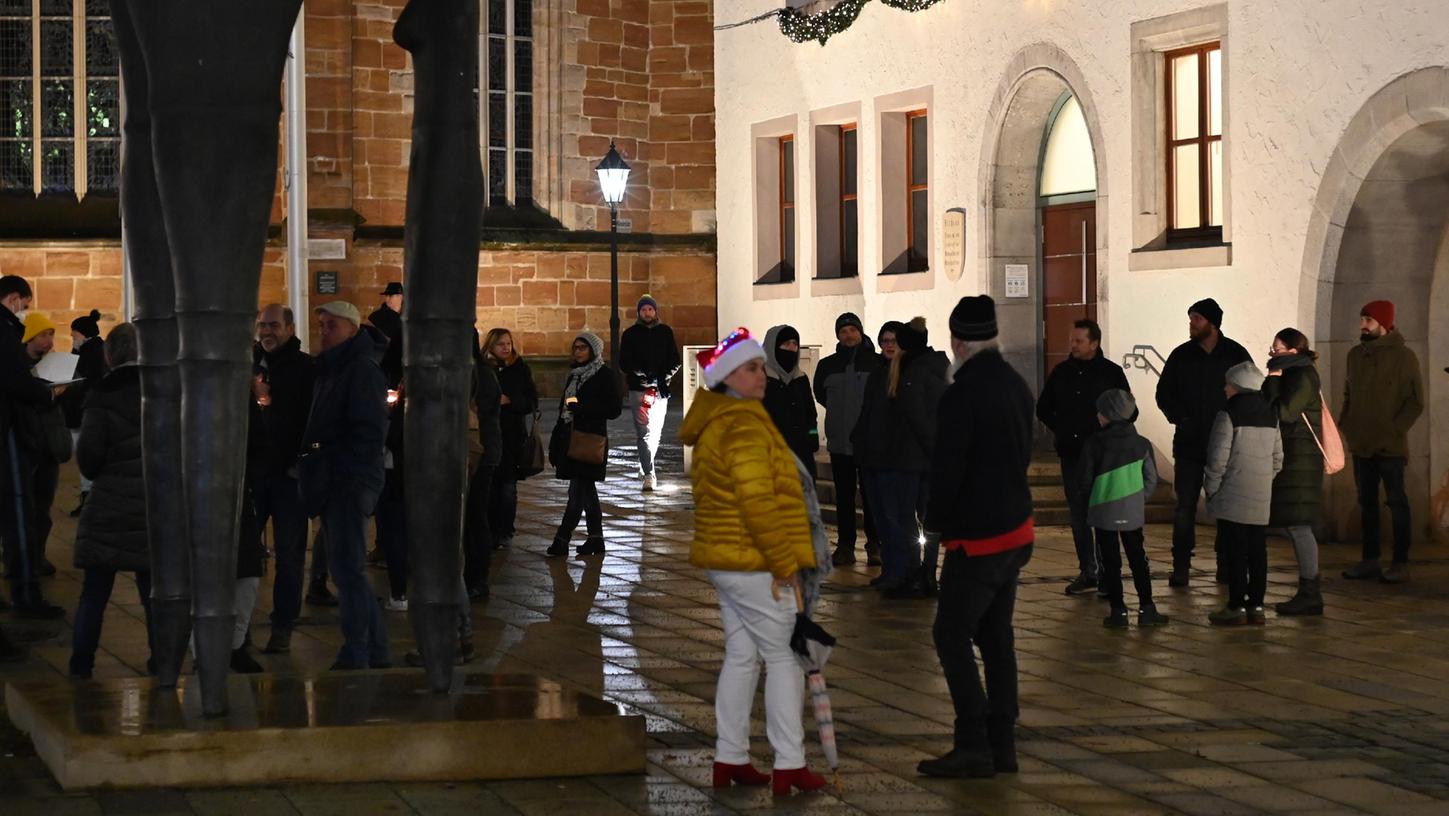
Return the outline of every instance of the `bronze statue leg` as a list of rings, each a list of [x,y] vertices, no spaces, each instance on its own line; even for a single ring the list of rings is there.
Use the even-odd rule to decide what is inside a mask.
[[[416,87],[405,232],[405,300],[403,316],[406,408],[405,437],[405,488],[411,581],[410,615],[432,691],[442,693],[451,686],[460,608],[461,542],[467,481],[467,420],[470,391],[479,243],[484,191],[480,159],[477,103],[478,3],[467,0],[411,0],[399,18],[393,35],[398,44],[413,54]]]

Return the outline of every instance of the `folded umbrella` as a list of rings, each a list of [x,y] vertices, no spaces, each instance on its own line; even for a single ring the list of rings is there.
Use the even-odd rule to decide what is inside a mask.
[[[823,753],[831,770],[835,775],[835,787],[839,789],[838,767],[839,758],[830,699],[822,670],[837,640],[804,612],[798,612],[790,641],[790,645],[807,676],[807,683],[810,690]],[[804,608],[797,588],[797,602]]]

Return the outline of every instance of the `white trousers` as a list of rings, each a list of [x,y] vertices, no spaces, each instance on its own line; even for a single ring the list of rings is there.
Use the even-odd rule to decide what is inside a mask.
[[[782,593],[778,601],[771,594],[772,575],[767,572],[709,571],[708,576],[718,593],[725,639],[725,655],[716,693],[717,744],[715,761],[735,765],[749,763],[750,720],[761,660],[766,664],[766,733],[775,755],[774,768],[784,770],[805,767],[803,715],[804,674],[788,643],[794,627],[796,603],[793,593]]]
[[[640,475],[648,475],[655,472],[655,460],[661,441],[668,408],[668,398],[658,397],[648,412],[648,419],[646,423],[638,422],[638,410],[645,396],[645,391],[630,391],[627,408],[634,412],[633,420],[636,429],[637,451]]]

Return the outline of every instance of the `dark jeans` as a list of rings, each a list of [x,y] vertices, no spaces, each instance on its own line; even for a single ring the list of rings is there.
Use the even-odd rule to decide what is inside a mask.
[[[881,542],[882,576],[888,579],[908,578],[914,575],[920,566],[920,530],[917,519],[917,512],[922,474],[903,471],[888,471],[866,470],[865,475],[866,492],[871,501]]]
[[[276,563],[273,593],[273,608],[270,619],[274,629],[291,629],[300,615],[309,526],[305,512],[302,507],[296,479],[285,474],[259,478],[252,486],[253,499],[257,517],[258,528],[264,530],[269,519],[272,525]]]
[[[35,515],[33,484],[28,475],[34,471],[14,445],[15,435],[11,429],[0,460],[0,515],[0,536],[3,540],[4,563],[12,594],[12,599],[17,605],[35,603],[42,600],[36,570],[43,553],[39,550],[33,532],[35,526],[31,520]]]
[[[1079,475],[1079,457],[1060,455],[1062,482],[1066,495],[1070,516],[1070,524],[1079,566],[1079,572],[1082,576],[1095,579],[1099,574],[1099,563],[1104,563],[1098,553],[1092,530],[1087,521],[1087,497],[1081,493],[1078,483]]]
[[[320,527],[313,538],[312,547],[312,560],[310,570],[310,579],[312,583],[324,586],[328,580],[327,551],[324,534]]]
[[[988,720],[997,722],[998,728],[1014,723],[1018,715],[1018,680],[1012,621],[1019,573],[1031,557],[1033,546],[1028,546],[990,555],[971,558],[961,549],[947,551],[940,578],[940,595],[933,633],[937,653],[943,668],[955,710],[955,744],[959,749],[983,750],[987,743]],[[980,651],[985,677],[984,690],[973,652],[973,643]]]
[[[1229,579],[1228,605],[1233,608],[1244,608],[1261,607],[1264,602],[1267,580],[1266,526],[1242,524],[1225,520],[1218,520],[1218,531]]]
[[[72,675],[87,676],[93,671],[105,610],[113,590],[117,570],[86,568],[83,572],[83,585],[75,616],[73,636],[73,650],[68,669]],[[150,571],[136,571],[135,579],[144,614],[149,648],[153,646],[151,624]]]
[[[492,464],[485,464],[480,461],[469,482],[463,537],[464,559],[464,578],[468,590],[487,585],[489,576],[491,556],[494,544],[489,525],[488,503],[492,492],[492,484],[497,466]]]
[[[393,598],[406,597],[409,575],[407,525],[402,475],[395,467],[386,471],[384,487],[377,504],[375,515],[377,545],[381,549],[387,567],[390,593]]]
[[[590,479],[575,478],[570,480],[567,505],[559,528],[555,536],[555,541],[568,542],[578,525],[581,516],[585,516],[587,533],[590,539],[602,539],[602,516],[596,483]]]
[[[1096,548],[1101,560],[1100,584],[1113,610],[1126,609],[1124,598],[1121,571],[1123,550],[1129,563],[1140,608],[1153,607],[1150,568],[1144,547],[1144,534],[1142,529],[1119,531],[1095,529]]]
[[[388,636],[381,610],[365,572],[367,518],[369,509],[362,496],[349,492],[332,495],[324,508],[321,517],[331,577],[337,590],[344,643],[338,655],[338,662],[347,667],[385,666],[389,664]]]
[[[838,535],[837,544],[842,548],[853,551],[857,541],[856,500],[862,473],[857,467],[854,456],[831,453],[830,460],[835,497]],[[861,495],[865,534],[868,543],[875,543],[878,539],[872,506],[868,496]]]
[[[1203,488],[1205,464],[1203,460],[1177,454],[1174,465],[1174,485],[1177,501],[1174,519],[1172,553],[1174,571],[1190,569],[1192,555],[1195,550],[1197,502]],[[1215,539],[1214,548],[1219,563],[1224,560],[1221,542]]]
[[[30,518],[31,522],[31,552],[35,554],[34,564],[38,565],[45,557],[46,546],[53,527],[51,513],[58,487],[60,463],[47,459],[33,468],[31,475],[33,494],[32,504],[34,511]]]
[[[489,507],[489,528],[495,539],[511,539],[516,531],[515,527],[518,498],[518,481],[514,467],[508,465],[500,468],[490,486]]]
[[[1353,458],[1355,479],[1361,511],[1363,546],[1363,560],[1378,560],[1381,555],[1381,538],[1379,488],[1381,482],[1390,511],[1393,540],[1393,563],[1408,563],[1412,534],[1410,508],[1405,488],[1406,457],[1355,457]]]

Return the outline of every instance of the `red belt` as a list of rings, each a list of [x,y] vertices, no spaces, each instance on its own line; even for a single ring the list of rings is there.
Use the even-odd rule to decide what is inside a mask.
[[[1003,534],[983,539],[951,539],[941,541],[946,550],[962,549],[970,556],[976,557],[994,554],[1025,546],[1034,542],[1034,521],[1029,517],[1021,526]]]

